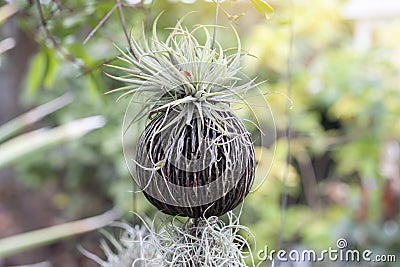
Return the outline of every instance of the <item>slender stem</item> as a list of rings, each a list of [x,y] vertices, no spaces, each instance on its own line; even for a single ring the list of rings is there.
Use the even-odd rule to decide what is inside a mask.
[[[217,28],[219,12],[219,4],[220,0],[216,0],[216,10],[215,17],[214,30],[213,34],[212,47],[210,47],[214,50],[215,49],[215,45],[217,32]]]
[[[118,9],[118,12],[120,19],[121,24],[123,28],[124,33],[128,43],[130,42],[129,34],[128,33],[126,24],[125,19],[122,8],[121,2],[120,0],[116,0],[116,4]]]
[[[50,31],[47,24],[47,20],[45,18],[43,11],[42,5],[40,1],[41,0],[36,0],[36,4],[38,9],[39,16],[41,25],[43,28],[47,37],[51,42],[55,49],[59,51],[63,56],[64,58],[74,64],[80,69],[84,69],[86,67],[85,66],[81,64],[73,57],[69,54],[63,50],[59,43],[54,36]]]
[[[136,185],[134,181],[132,181],[132,209],[134,213],[137,213],[137,190]],[[134,226],[138,224],[138,221],[137,216],[133,216],[132,219],[132,225]]]
[[[89,74],[94,71],[102,67],[106,64],[110,63],[118,59],[118,56],[120,56],[120,55],[110,58],[106,59],[102,61],[101,62],[89,67],[90,66],[86,67],[86,69],[78,76],[83,76]]]
[[[281,204],[282,208],[281,219],[281,225],[279,235],[278,245],[278,249],[281,249],[283,242],[283,234],[285,226],[286,221],[287,199],[288,199],[287,192],[287,179],[289,174],[289,170],[291,162],[291,107],[290,103],[287,108],[287,120],[286,131],[285,135],[287,144],[286,157],[285,161],[286,161],[285,167],[283,175],[282,195]],[[291,100],[292,86],[292,71],[293,73],[292,64],[292,59],[294,38],[293,21],[293,17],[294,9],[293,2],[294,1],[290,0],[290,10],[291,12],[289,24],[289,42],[288,46],[287,67],[287,95]],[[276,266],[280,266],[280,261],[276,262]]]
[[[88,35],[83,42],[83,44],[86,44],[89,40],[96,32],[105,22],[111,15],[117,7],[117,5],[114,5],[100,21],[95,27]]]
[[[145,7],[144,2],[144,0],[141,1],[141,2],[144,7],[145,13],[145,30],[146,34],[150,32],[151,28],[151,19],[153,7],[153,1],[150,2],[147,7]]]

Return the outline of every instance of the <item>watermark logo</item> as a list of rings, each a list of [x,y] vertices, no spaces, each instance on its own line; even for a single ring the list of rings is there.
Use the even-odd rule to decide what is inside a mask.
[[[357,262],[376,263],[397,262],[397,257],[393,254],[376,254],[371,250],[368,249],[364,250],[359,250],[350,248],[347,240],[343,238],[339,238],[336,243],[336,247],[332,247],[319,251],[308,249],[301,250],[297,249],[287,250],[282,249],[278,250],[271,249],[267,246],[257,252],[257,257],[260,261],[283,262],[328,262],[326,261],[335,262],[344,262],[353,263]]]

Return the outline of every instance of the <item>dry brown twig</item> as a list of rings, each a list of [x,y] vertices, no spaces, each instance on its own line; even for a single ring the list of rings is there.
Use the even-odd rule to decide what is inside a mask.
[[[117,5],[114,5],[110,10],[110,11],[106,13],[106,14],[100,21],[87,36],[83,42],[83,45],[85,45],[97,31],[106,21],[112,14],[115,10],[117,7]]]
[[[46,18],[44,16],[42,5],[40,1],[41,0],[36,0],[36,4],[38,9],[40,22],[45,32],[46,36],[51,42],[55,49],[60,52],[63,57],[68,61],[72,63],[78,67],[79,69],[83,69],[86,67],[79,62],[76,58],[72,56],[62,49],[61,45],[59,43],[49,29],[48,26]]]
[[[99,64],[92,66],[87,66],[79,61],[78,59],[63,49],[63,48],[55,36],[50,30],[48,26],[48,19],[45,17],[42,4],[40,0],[36,0],[37,9],[38,9],[40,25],[43,29],[47,38],[51,43],[52,46],[61,54],[63,58],[72,63],[76,66],[82,71],[82,75],[86,75],[106,64],[114,61],[117,57],[106,59]],[[136,8],[134,9],[143,8],[143,3],[135,4],[123,4],[120,0],[116,0],[116,2],[113,6],[105,15],[96,25],[84,39],[83,44],[86,44],[111,16],[115,10],[118,10],[119,19],[127,41],[129,44],[129,35],[127,29],[125,17],[123,11],[123,7]],[[73,9],[65,6],[58,0],[52,1],[56,4],[57,10],[61,11],[66,10],[69,12],[73,12]],[[53,9],[50,16],[53,17],[55,12]]]

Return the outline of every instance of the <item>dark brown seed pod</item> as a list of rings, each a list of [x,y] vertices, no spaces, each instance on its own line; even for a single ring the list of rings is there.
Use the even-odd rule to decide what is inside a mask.
[[[123,71],[125,75],[110,77],[128,84],[111,92],[124,92],[119,98],[132,95],[133,103],[142,103],[144,108],[139,108],[132,121],[137,121],[146,117],[152,117],[137,143],[135,173],[134,177],[149,201],[166,214],[186,216],[195,218],[221,215],[235,208],[247,195],[253,183],[255,171],[255,161],[254,150],[251,138],[240,119],[228,108],[235,104],[248,105],[245,99],[249,90],[256,87],[253,80],[249,80],[240,73],[242,56],[247,55],[243,51],[238,33],[233,29],[237,40],[236,47],[226,50],[214,39],[207,26],[196,26],[193,30],[189,30],[179,21],[164,41],[158,39],[156,21],[154,24],[151,39],[144,35],[142,39],[132,38],[128,53],[120,49],[121,58],[128,66],[110,66]],[[196,34],[201,34],[201,40],[206,39],[203,44],[197,39]]]
[[[193,218],[219,216],[233,209],[240,204],[249,192],[254,180],[255,168],[255,159],[254,150],[250,135],[239,118],[228,110],[214,110],[205,116],[198,114],[189,119],[185,116],[179,115],[180,111],[176,110],[168,112],[161,112],[147,125],[137,143],[136,168],[136,179],[148,200],[162,212],[172,215],[186,216]]]

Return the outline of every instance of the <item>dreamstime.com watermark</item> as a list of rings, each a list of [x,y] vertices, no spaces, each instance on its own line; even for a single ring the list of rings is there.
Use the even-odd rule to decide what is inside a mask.
[[[335,248],[331,247],[318,252],[314,250],[304,249],[306,250],[277,250],[271,249],[267,246],[257,252],[257,256],[258,260],[263,261],[293,262],[324,262],[328,261],[335,262],[370,262],[375,263],[396,262],[397,260],[396,255],[390,254],[386,255],[380,254],[376,254],[371,250],[366,249],[361,251],[359,250],[349,248],[347,240],[343,238],[337,240]]]

